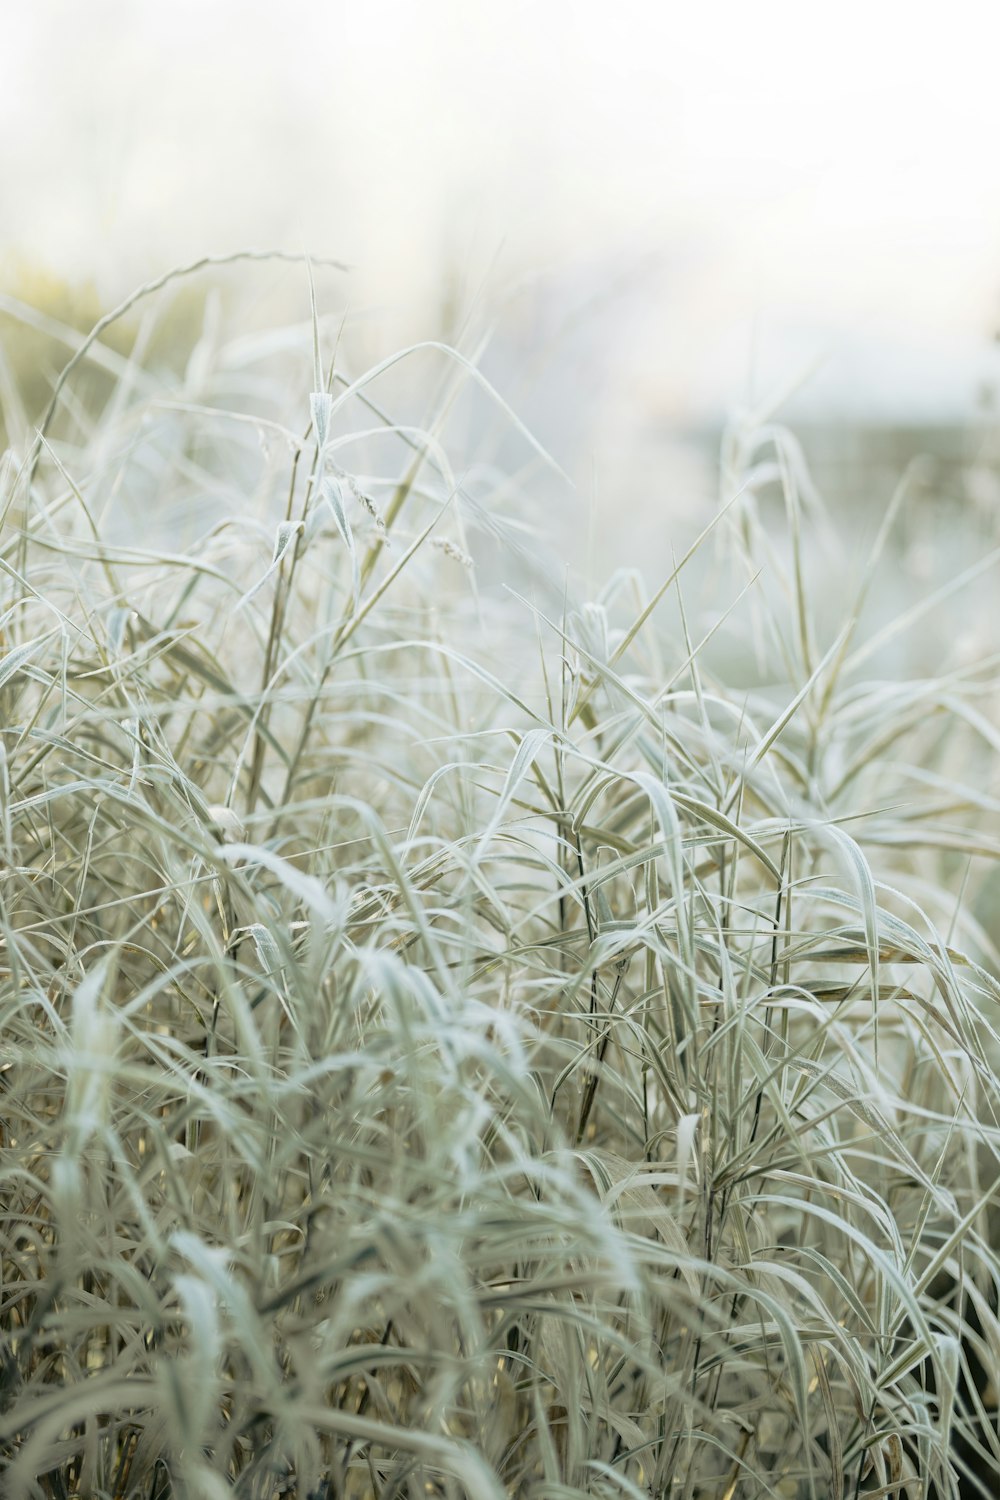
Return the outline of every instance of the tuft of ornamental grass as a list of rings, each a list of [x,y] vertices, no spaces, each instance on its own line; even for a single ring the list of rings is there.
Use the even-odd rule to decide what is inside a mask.
[[[82,344],[39,433],[5,459],[0,540],[0,1016],[1,1491],[12,1500],[200,1500],[645,1497],[710,1500],[995,1494],[1000,1461],[997,1427],[998,993],[991,935],[972,915],[976,874],[998,856],[994,661],[897,682],[870,676],[881,643],[866,602],[888,560],[896,502],[833,631],[813,606],[831,568],[804,507],[791,438],[775,426],[732,436],[719,516],[652,593],[637,573],[616,574],[593,599],[575,597],[506,506],[504,477],[448,463],[446,416],[476,361],[434,346],[406,352],[416,380],[439,379],[428,420],[394,421],[378,399],[387,360],[356,380],[336,361],[314,306],[312,324],[274,345],[299,363],[292,426],[281,386],[261,376],[258,350],[207,325],[182,385],[124,355],[103,411],[73,401],[73,376],[101,341]],[[751,575],[746,594],[716,597],[704,628],[684,586],[714,550]],[[510,544],[518,583],[504,595],[475,585],[483,542]],[[726,632],[756,645],[754,686],[724,678]],[[779,538],[757,503],[777,480],[787,511]],[[524,432],[527,492],[538,453]]]

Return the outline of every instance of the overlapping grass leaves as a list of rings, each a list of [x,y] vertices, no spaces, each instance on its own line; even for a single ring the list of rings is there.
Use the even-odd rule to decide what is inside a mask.
[[[442,435],[365,413],[373,472],[344,477],[329,467],[374,379],[322,371],[315,323],[312,413],[324,428],[260,458],[251,411],[231,486],[259,509],[218,515],[187,550],[115,539],[115,488],[152,475],[172,514],[202,482],[227,489],[210,442],[189,443],[185,421],[213,432],[224,410],[247,416],[219,375],[162,421],[145,382],[114,408],[117,433],[51,434],[6,471],[13,527],[2,540],[2,1193],[3,1447],[11,1496],[684,1496],[835,1496],[956,1491],[957,1477],[1000,1473],[995,1390],[977,1378],[996,1359],[997,985],[966,951],[984,939],[961,905],[960,862],[994,857],[989,671],[891,685],[864,679],[862,599],[827,642],[810,612],[809,529],[785,462],[791,567],[772,557],[748,594],[765,651],[762,689],[727,683],[689,632],[678,569],[659,601],[636,575],[614,577],[598,599],[559,609],[560,577],[546,599],[477,597],[457,564],[484,512],[444,462]],[[713,529],[757,568],[762,546],[752,471]]]

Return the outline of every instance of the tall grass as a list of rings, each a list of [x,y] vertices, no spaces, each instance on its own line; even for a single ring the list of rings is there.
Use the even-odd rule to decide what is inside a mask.
[[[803,509],[792,440],[778,428],[734,433],[727,450],[724,503],[702,540],[651,592],[633,571],[580,599],[501,507],[503,479],[448,460],[446,413],[475,366],[433,346],[406,354],[417,376],[440,381],[428,422],[396,423],[382,407],[379,369],[353,381],[320,320],[286,335],[299,430],[249,347],[208,326],[179,389],[126,355],[100,414],[73,400],[75,363],[43,428],[6,457],[0,547],[0,733],[3,1088],[0,1211],[4,1496],[215,1500],[219,1497],[677,1497],[682,1500],[995,1494],[1000,1461],[997,1427],[997,987],[990,933],[971,916],[976,873],[997,857],[995,661],[906,681],[874,680],[879,643],[866,613],[895,517],[832,629],[814,606],[831,566]],[[686,580],[709,555],[749,573],[747,592],[719,598],[711,628],[687,605]],[[485,536],[510,542],[518,583],[508,594],[477,588],[475,563]],[[727,629],[754,642],[754,688],[719,675]],[[777,479],[787,510],[779,539],[757,505]]]

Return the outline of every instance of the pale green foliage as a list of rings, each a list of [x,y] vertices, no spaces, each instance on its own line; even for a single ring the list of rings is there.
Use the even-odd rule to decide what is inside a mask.
[[[711,644],[692,641],[676,574],[657,606],[637,575],[616,576],[596,600],[560,607],[561,574],[527,601],[473,594],[465,559],[491,502],[449,471],[443,438],[365,407],[370,382],[324,372],[316,335],[294,333],[302,422],[321,421],[322,443],[271,417],[232,353],[199,359],[199,388],[166,392],[135,370],[94,430],[57,426],[6,471],[0,618],[2,1025],[3,1494],[18,1497],[421,1496],[832,1497],[956,1492],[954,1463],[1000,1473],[995,1387],[975,1392],[968,1359],[996,1369],[997,1002],[987,940],[961,904],[967,860],[997,855],[989,669],[907,683],[868,680],[861,600],[828,637],[810,609],[810,527],[786,462],[787,544],[737,606],[759,641],[761,689],[718,680]],[[702,544],[756,564],[766,548],[751,488],[733,499]],[[347,479],[356,428],[382,468]],[[470,367],[450,361],[436,419]],[[409,358],[444,367],[446,353],[428,345]],[[192,537],[191,495],[210,506]],[[737,453],[728,500],[753,456]]]

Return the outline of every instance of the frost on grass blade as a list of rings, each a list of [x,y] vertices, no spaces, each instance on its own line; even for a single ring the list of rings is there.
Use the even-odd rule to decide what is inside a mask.
[[[174,1276],[174,1287],[188,1332],[187,1351],[176,1363],[176,1373],[183,1376],[173,1384],[178,1424],[186,1439],[185,1449],[194,1455],[207,1438],[214,1421],[221,1367],[225,1352],[219,1318],[218,1292],[197,1275],[182,1273]]]
[[[476,849],[476,858],[481,859],[493,836],[500,825],[508,807],[515,796],[522,781],[550,736],[549,731],[542,729],[533,729],[524,734],[502,788],[493,816],[482,835]]]
[[[269,579],[280,567],[285,557],[293,547],[302,528],[302,522],[282,522],[277,527],[272,559],[267,569],[255,585],[242,596],[235,607],[236,612],[245,607],[255,596]]]
[[[32,641],[15,648],[6,655],[0,662],[0,688],[25,665],[40,650],[41,642],[37,641]]]
[[[252,923],[246,929],[254,944],[257,955],[265,972],[269,976],[278,975],[285,964],[278,945],[271,931],[261,923]]]
[[[118,606],[109,611],[106,623],[106,629],[109,647],[112,655],[117,657],[122,654],[127,626],[133,613],[132,609],[127,606]]]
[[[352,581],[352,594],[354,610],[358,608],[360,592],[360,575],[353,533],[346,514],[340,482],[334,477],[328,476],[321,480],[321,494],[331,513],[338,530],[347,547],[351,563]]]
[[[323,392],[312,392],[310,396],[310,407],[312,420],[319,449],[323,450],[326,444],[333,404],[333,399],[330,394]]]
[[[223,862],[232,867],[242,863],[261,866],[274,875],[290,894],[306,906],[323,921],[333,923],[338,915],[336,906],[318,879],[305,873],[270,850],[260,846],[243,843],[231,843],[220,846],[218,853]]]
[[[65,1155],[72,1160],[77,1160],[85,1145],[94,1135],[102,1132],[110,1117],[114,1064],[119,1042],[119,1020],[113,1008],[101,1003],[111,970],[111,960],[105,957],[85,976],[72,995],[70,1032],[66,1058]]]

